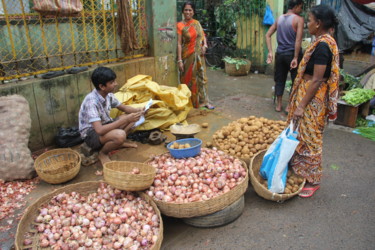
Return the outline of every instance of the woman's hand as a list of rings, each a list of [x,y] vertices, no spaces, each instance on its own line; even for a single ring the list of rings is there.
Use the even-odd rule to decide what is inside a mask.
[[[299,119],[303,117],[304,111],[304,109],[298,106],[295,110],[293,114],[293,115],[292,119],[297,123]]]
[[[184,65],[182,60],[178,61],[178,67],[181,73],[185,72],[184,71]]]
[[[205,44],[203,47],[202,45],[201,53],[202,51],[201,56],[204,56],[206,53],[207,47]]]

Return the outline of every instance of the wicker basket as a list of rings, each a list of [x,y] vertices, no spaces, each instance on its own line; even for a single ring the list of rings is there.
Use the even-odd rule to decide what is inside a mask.
[[[178,218],[189,218],[193,217],[202,216],[214,213],[223,209],[236,201],[246,192],[248,185],[248,176],[246,176],[244,180],[238,185],[225,194],[215,197],[206,201],[201,201],[186,203],[177,203],[165,202],[154,199],[155,202],[160,210],[162,214],[173,217]],[[246,170],[247,171],[246,163],[242,161],[242,163]]]
[[[35,229],[35,233],[33,241],[33,245],[25,247],[23,245],[24,235],[28,232],[30,232],[30,228],[39,213],[38,209],[44,204],[48,203],[52,198],[58,194],[65,192],[66,193],[75,192],[79,193],[83,195],[87,195],[91,193],[96,192],[99,186],[100,182],[96,181],[90,181],[74,184],[68,185],[64,187],[57,189],[49,194],[45,195],[40,198],[26,209],[18,225],[15,240],[15,248],[19,250],[27,248],[38,249],[42,249],[39,247],[38,234]],[[151,250],[156,250],[160,249],[162,243],[163,237],[163,223],[161,215],[159,210],[154,202],[148,196],[141,192],[136,193],[145,200],[152,206],[159,218],[160,222],[160,228],[157,242],[152,246]]]
[[[139,191],[144,190],[150,187],[153,183],[156,172],[155,168],[147,164],[137,162],[121,161],[112,161],[104,164],[103,169],[104,180],[109,184],[114,187],[122,190],[131,191]],[[141,172],[138,174],[132,174],[132,170],[137,167]]]
[[[304,180],[297,192],[289,194],[282,194],[274,193],[265,188],[258,180],[257,178],[259,175],[259,171],[262,164],[264,154],[265,154],[266,150],[264,150],[259,152],[251,159],[249,168],[250,178],[252,185],[254,189],[257,194],[265,199],[273,201],[281,202],[285,200],[289,199],[295,196],[301,191],[305,184],[306,180]]]
[[[76,151],[69,149],[55,149],[46,152],[42,154],[36,159],[34,163],[34,167],[39,177],[46,182],[52,184],[58,184],[66,182],[74,178],[79,172],[81,164],[81,159],[80,155]]]
[[[225,62],[225,73],[226,73],[231,76],[244,76],[248,74],[250,70],[251,66],[251,61],[250,61],[246,59],[241,59],[244,60],[248,63],[245,65],[239,65],[239,67],[237,70],[236,65],[237,64],[232,64]]]

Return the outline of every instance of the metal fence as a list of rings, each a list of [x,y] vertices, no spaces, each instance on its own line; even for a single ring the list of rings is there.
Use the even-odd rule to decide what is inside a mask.
[[[84,8],[82,12],[73,17],[51,16],[41,15],[33,10],[33,0],[0,0],[0,81],[5,82],[7,80],[45,73],[49,71],[66,69],[76,66],[86,66],[95,64],[111,62],[143,56],[147,53],[148,46],[146,22],[145,0],[130,0],[131,12],[138,45],[138,49],[125,54],[122,52],[118,35],[116,21],[117,11],[116,0],[82,0]]]

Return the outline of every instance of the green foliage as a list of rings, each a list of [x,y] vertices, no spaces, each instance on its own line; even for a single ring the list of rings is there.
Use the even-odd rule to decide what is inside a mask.
[[[368,121],[365,119],[361,117],[359,117],[358,119],[357,117],[356,123],[356,127],[366,127],[368,125]]]
[[[375,141],[375,127],[373,126],[369,126],[371,127],[360,127],[355,130],[358,133],[362,136],[371,140]]]
[[[360,82],[362,78],[363,77],[356,77],[352,75],[347,73],[342,69],[340,69],[340,74],[343,76],[344,80],[345,83],[348,84],[348,88],[347,86],[346,90],[350,90],[356,88],[362,88],[362,84],[361,86]]]
[[[291,91],[292,83],[291,79],[290,81],[289,79],[287,82],[286,80],[285,89],[288,93],[289,92]]]
[[[236,70],[240,70],[239,69],[241,65],[246,65],[249,63],[245,60],[240,58],[232,58],[227,56],[222,59],[222,60],[227,63],[231,64],[235,64],[236,68]]]
[[[217,26],[217,35],[221,37],[230,39],[234,45],[236,43],[236,23],[241,16],[250,17],[256,15],[263,17],[264,15],[266,5],[266,1],[262,0],[224,0],[222,4],[217,6],[215,9],[215,14]]]
[[[371,100],[375,95],[375,91],[371,89],[366,89],[357,88],[347,91],[346,93],[342,98],[343,100],[349,104],[354,106],[365,102]]]

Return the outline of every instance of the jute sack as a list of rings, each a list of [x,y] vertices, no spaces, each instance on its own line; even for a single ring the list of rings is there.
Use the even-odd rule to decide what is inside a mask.
[[[0,178],[6,181],[10,181],[18,179],[31,179],[34,175],[33,160],[28,145],[31,123],[29,105],[27,101],[24,97],[17,95],[13,95],[11,96],[4,96],[0,97],[0,112],[1,116],[0,123]]]

